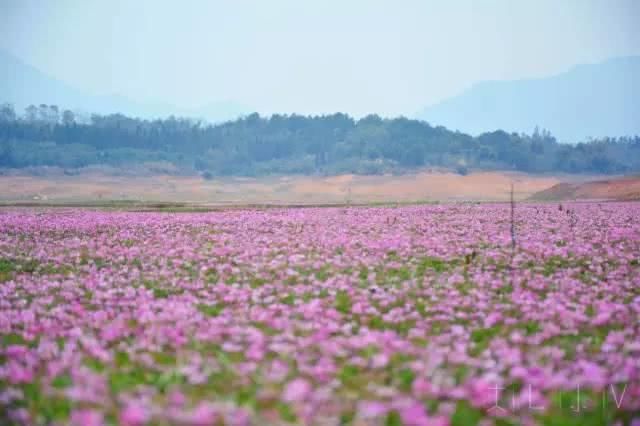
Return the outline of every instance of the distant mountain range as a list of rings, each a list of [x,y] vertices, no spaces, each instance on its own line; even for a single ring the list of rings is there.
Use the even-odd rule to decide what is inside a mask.
[[[416,116],[434,125],[440,125],[475,135],[484,132],[502,129],[511,132],[522,132],[531,133],[535,126],[548,129],[561,142],[578,142],[590,137],[640,135],[640,56],[612,59],[598,64],[578,65],[566,72],[547,78],[506,81],[487,81],[476,84],[459,95],[427,108]]]
[[[18,58],[0,49],[0,103],[7,102],[14,104],[16,110],[20,111],[30,104],[55,104],[62,108],[89,113],[97,113],[106,114],[117,113],[144,118],[159,118],[171,115],[200,118],[214,123],[233,119],[251,112],[251,110],[236,103],[224,101],[212,103],[198,109],[182,109],[159,103],[146,103],[133,101],[125,97],[117,95],[105,96],[89,94],[58,80],[27,64]]]
[[[424,109],[415,117],[427,121],[433,125],[440,125],[474,135],[499,129],[514,132],[531,133],[535,126],[547,129],[562,142],[583,141],[590,137],[640,135],[640,56],[612,59],[598,64],[578,65],[566,72],[546,78],[509,81],[490,81],[478,83],[459,95]],[[119,113],[144,118],[158,118],[172,115],[200,118],[213,123],[231,120],[253,111],[233,102],[216,102],[197,109],[176,108],[162,103],[136,102],[120,95],[103,96],[86,93],[46,74],[6,52],[0,50],[0,102],[12,102],[18,111],[31,104],[54,104],[66,109],[102,114]]]

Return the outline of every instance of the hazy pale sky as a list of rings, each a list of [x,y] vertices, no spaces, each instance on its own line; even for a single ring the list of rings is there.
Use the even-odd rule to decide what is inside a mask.
[[[352,1],[346,0],[234,1],[90,0],[0,0],[0,47],[58,79],[94,94],[121,94],[138,101],[161,101],[188,109],[219,101],[235,101],[261,113],[283,112],[314,113],[346,112],[359,116],[371,112],[387,115],[412,115],[424,107],[458,93],[478,81],[540,77],[564,71],[575,64],[597,62],[616,56],[640,55],[640,0],[528,0]]]

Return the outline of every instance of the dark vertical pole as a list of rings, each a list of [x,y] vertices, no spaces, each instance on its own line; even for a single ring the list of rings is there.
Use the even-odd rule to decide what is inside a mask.
[[[516,242],[515,225],[515,211],[514,188],[513,183],[512,181],[510,192],[510,212],[511,230],[510,228],[511,236],[511,240],[512,258],[515,253]]]

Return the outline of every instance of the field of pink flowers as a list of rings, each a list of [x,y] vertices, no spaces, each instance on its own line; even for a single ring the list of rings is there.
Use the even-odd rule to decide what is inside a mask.
[[[263,425],[302,424],[319,425],[640,424],[640,203],[581,203],[564,206],[521,204],[515,210],[515,248],[512,243],[509,205],[468,204],[378,208],[315,208],[224,211],[205,213],[160,213],[7,209],[0,211],[0,423],[18,424],[127,425]]]

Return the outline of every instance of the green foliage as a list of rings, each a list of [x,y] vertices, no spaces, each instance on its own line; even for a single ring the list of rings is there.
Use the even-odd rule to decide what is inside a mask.
[[[130,359],[128,354],[127,353],[122,351],[118,351],[115,355],[114,360],[117,367],[122,367],[127,365],[130,363]]]
[[[58,389],[65,388],[70,386],[72,382],[72,380],[69,374],[63,374],[58,376],[57,376],[53,379],[52,384],[53,387]]]
[[[0,258],[0,282],[6,281],[10,280],[13,274],[14,269],[14,265],[12,261],[8,259],[2,258]]]
[[[335,298],[335,309],[344,314],[347,314],[351,312],[352,305],[352,301],[350,295],[345,291],[338,291]]]
[[[20,335],[16,333],[10,333],[2,335],[2,346],[17,345],[23,345],[27,343],[25,339]]]
[[[278,403],[277,404],[277,408],[281,418],[286,422],[289,423],[295,423],[297,419],[297,418],[292,408],[287,404],[280,402]]]
[[[202,313],[207,316],[214,317],[218,316],[224,310],[224,306],[220,305],[216,305],[198,304],[197,309]]]
[[[406,267],[393,268],[389,268],[386,272],[387,278],[391,279],[395,279],[401,281],[406,281],[410,279],[411,277],[411,273],[408,267],[404,266]]]
[[[345,385],[349,384],[354,382],[360,373],[360,371],[357,366],[351,365],[346,365],[339,371],[338,376],[339,380]]]
[[[442,272],[448,269],[448,263],[440,259],[431,257],[426,257],[421,259],[416,269],[416,276],[420,277],[424,276],[427,270],[431,269],[438,273]]]
[[[167,290],[162,288],[154,288],[153,290],[153,294],[154,298],[168,298],[170,294],[171,293]]]
[[[540,323],[536,321],[529,321],[522,324],[522,325],[527,335],[531,335],[539,332],[541,329]]]
[[[472,350],[472,355],[478,355],[488,347],[492,339],[499,334],[502,330],[502,326],[495,326],[488,328],[476,329],[471,332],[471,339],[475,346]]]
[[[291,294],[288,294],[284,297],[281,300],[282,303],[288,305],[293,305],[295,302],[295,295],[290,293]]]
[[[371,329],[380,330],[384,329],[386,326],[386,324],[383,319],[379,316],[373,316],[369,321],[369,326]]]
[[[14,270],[14,266],[13,262],[9,259],[4,258],[0,258],[0,273],[8,273],[13,271]]]
[[[415,374],[412,370],[408,368],[404,368],[398,372],[398,377],[399,385],[400,389],[407,392],[410,391],[413,382],[415,378]]]
[[[398,412],[394,410],[387,414],[386,418],[385,419],[385,426],[403,426],[403,423],[401,418]]]
[[[53,397],[44,394],[40,391],[39,384],[34,382],[27,384],[22,387],[25,401],[30,412],[38,413],[40,420],[36,423],[41,424],[64,424],[68,418],[71,410],[71,402],[65,398],[57,397]]]
[[[426,166],[443,166],[465,176],[472,168],[493,169],[513,169],[528,172],[556,172],[625,173],[640,170],[640,137],[605,138],[575,145],[561,145],[547,132],[536,131],[531,135],[510,134],[500,130],[475,137],[407,118],[385,119],[372,115],[356,120],[344,114],[337,113],[332,115],[306,117],[295,115],[276,115],[266,118],[256,114],[223,124],[211,125],[180,118],[149,121],[114,114],[106,116],[93,115],[90,122],[78,123],[63,117],[45,124],[37,117],[8,115],[0,123],[0,167],[60,166],[70,175],[77,168],[93,165],[120,167],[133,164],[144,165],[151,171],[167,173],[187,170],[208,179],[223,175],[260,176],[274,174],[338,174],[343,173],[370,174],[396,173]]]
[[[451,419],[451,426],[473,426],[478,425],[483,416],[482,413],[478,410],[472,407],[468,402],[464,401],[459,401],[456,406],[456,410],[453,415]]]
[[[316,271],[315,275],[318,280],[323,282],[327,280],[331,274],[331,273],[328,267],[324,267]]]

